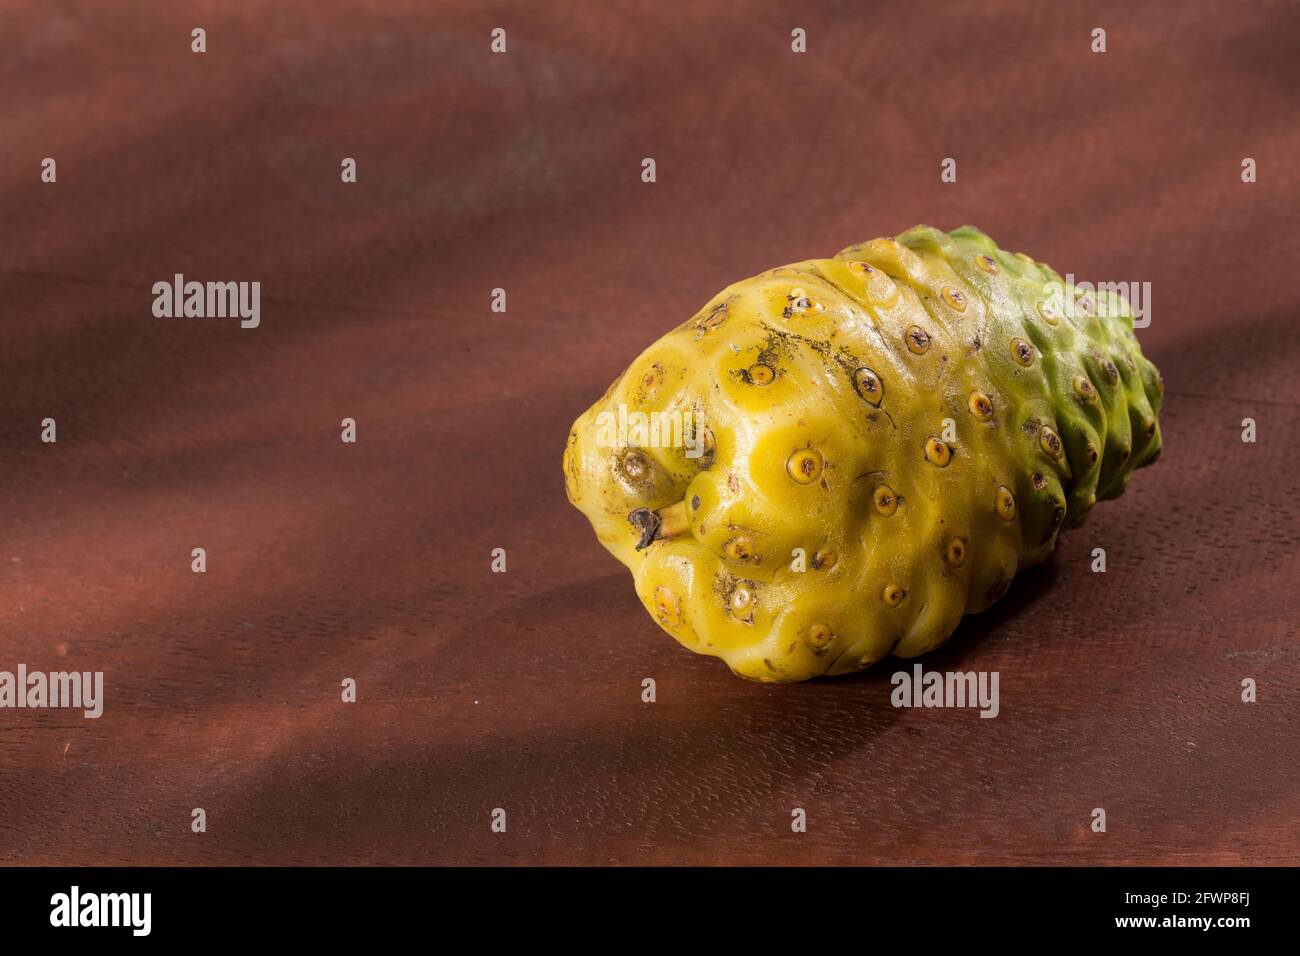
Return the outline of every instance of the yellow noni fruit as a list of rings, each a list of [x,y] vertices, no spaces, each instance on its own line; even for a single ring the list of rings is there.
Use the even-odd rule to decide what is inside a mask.
[[[660,626],[692,651],[722,658],[737,675],[764,681],[792,681],[859,670],[890,654],[912,657],[942,645],[965,614],[982,611],[1004,594],[1016,571],[1046,559],[1062,530],[1081,523],[1096,500],[1121,495],[1134,469],[1154,461],[1160,450],[1161,377],[1138,349],[1130,306],[1120,294],[1082,292],[1027,255],[1006,253],[974,227],[944,233],[921,225],[899,235],[850,246],[832,259],[808,260],[769,271],[724,289],[694,317],[650,346],[573,427],[563,458],[568,497],[589,519],[601,543],[633,572],[637,595]]]

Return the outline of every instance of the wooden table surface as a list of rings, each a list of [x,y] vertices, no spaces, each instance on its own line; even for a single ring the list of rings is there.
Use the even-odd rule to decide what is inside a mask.
[[[1300,188],[1295,4],[694,4],[312,3],[20,3],[0,8],[0,669],[103,671],[105,714],[0,709],[0,862],[9,864],[512,863],[1295,863],[1300,842],[1300,654],[1297,650]],[[890,707],[892,662],[853,677],[782,688],[745,683],[661,633],[564,493],[559,461],[569,425],[641,349],[736,279],[922,222],[948,229],[966,223],[1082,279],[1152,282],[1152,323],[1139,337],[1167,383],[1164,455],[989,612],[969,619],[926,669],[999,671],[1001,715]],[[262,282],[262,325],[245,331],[232,319],[154,319],[151,284],[173,277]],[[507,29],[507,54],[489,51],[492,28]],[[207,29],[207,53],[191,53],[192,28]],[[957,183],[939,181],[943,158],[957,159]],[[790,52],[793,28],[807,30],[807,54]],[[505,314],[488,309],[493,288],[508,290]],[[41,182],[42,158],[57,159],[57,183]],[[357,160],[357,183],[341,183],[342,158]],[[340,441],[342,418],[357,420],[358,442]],[[1107,549],[1107,573],[1090,572],[1094,547]],[[642,158],[657,160],[657,183],[641,182]],[[42,419],[57,420],[57,444],[41,442]],[[190,571],[194,547],[207,549],[207,573]],[[1107,30],[1107,53],[1091,52],[1093,27]],[[505,548],[508,572],[491,572],[492,549]],[[1243,158],[1257,160],[1258,182],[1242,183]],[[791,832],[794,807],[807,810],[807,833]],[[641,702],[644,677],[657,681],[657,702]],[[1090,829],[1095,807],[1107,810],[1107,833]],[[1257,682],[1258,702],[1241,701],[1243,678]],[[506,833],[489,830],[496,807],[507,810]],[[1242,442],[1242,419],[1256,420],[1258,441]],[[358,701],[341,701],[343,679],[356,679]]]

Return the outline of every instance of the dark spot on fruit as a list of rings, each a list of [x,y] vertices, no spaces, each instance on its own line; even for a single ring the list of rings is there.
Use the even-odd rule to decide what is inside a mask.
[[[906,333],[907,348],[915,354],[922,354],[926,352],[930,346],[930,336],[922,329],[918,326],[911,326]]]
[[[1033,347],[1023,340],[1015,338],[1012,342],[1012,351],[1013,357],[1017,363],[1023,367],[1028,367],[1033,364],[1035,353]]]
[[[1055,431],[1046,426],[1041,429],[1040,445],[1048,455],[1054,459],[1059,458],[1061,453],[1061,440]]]
[[[852,380],[855,390],[859,396],[873,406],[878,406],[883,398],[883,384],[872,369],[865,367],[860,367],[853,372]]]
[[[697,325],[701,332],[707,332],[717,327],[723,323],[727,317],[727,303],[719,303],[710,313],[700,319]]]
[[[638,451],[632,451],[626,454],[622,462],[622,470],[627,477],[634,481],[639,481],[645,478],[649,472],[649,466],[644,456]]]

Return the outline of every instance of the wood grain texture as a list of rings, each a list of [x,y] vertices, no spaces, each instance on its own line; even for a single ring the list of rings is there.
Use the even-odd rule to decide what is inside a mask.
[[[9,864],[470,863],[1296,863],[1300,846],[1299,486],[1293,446],[1300,420],[1300,238],[1294,5],[978,3],[920,11],[912,4],[596,4],[271,3],[240,14],[221,3],[26,3],[0,8],[0,304],[0,668],[103,670],[106,714],[0,710],[0,862]],[[1163,456],[985,614],[969,619],[926,668],[998,670],[1002,714],[891,708],[889,662],[862,675],[789,687],[751,686],[661,634],[564,493],[559,460],[569,425],[640,350],[732,280],[922,222],[949,229],[966,222],[1079,278],[1152,282],[1153,322],[1139,337],[1167,382]],[[152,318],[150,285],[174,275],[263,282],[263,324]],[[509,55],[488,54],[491,27],[509,30]],[[791,27],[808,30],[809,54],[789,53]],[[358,184],[339,183],[341,157],[358,159]],[[208,29],[208,54],[189,52],[191,27]],[[808,809],[808,833],[790,833],[790,808]],[[487,311],[492,288],[508,289],[508,313]],[[208,573],[190,573],[190,548],[207,548]],[[339,442],[341,418],[358,420],[359,443]],[[58,184],[38,181],[44,156],[58,159]],[[491,808],[508,809],[508,833],[489,832]],[[1089,52],[1092,27],[1108,29],[1108,53]],[[1259,681],[1259,703],[1239,702],[1243,677]],[[958,183],[939,182],[940,160],[958,159]],[[358,680],[359,703],[339,702],[342,678]],[[38,441],[44,417],[58,420],[58,444]],[[1107,549],[1108,573],[1089,573],[1092,548]],[[1244,156],[1258,160],[1259,183],[1239,181]],[[206,808],[208,833],[190,833],[191,808]],[[639,182],[644,156],[658,160],[658,183]],[[490,573],[494,547],[508,550],[508,574]],[[1245,416],[1258,419],[1259,442],[1239,441]],[[642,678],[658,681],[658,703],[640,703]],[[1088,830],[1096,806],[1107,808],[1109,833]]]

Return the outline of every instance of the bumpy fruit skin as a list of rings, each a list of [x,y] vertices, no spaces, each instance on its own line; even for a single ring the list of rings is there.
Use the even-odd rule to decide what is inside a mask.
[[[1017,571],[1046,559],[1062,530],[1081,523],[1096,500],[1121,495],[1133,470],[1155,460],[1160,450],[1160,375],[1138,350],[1129,303],[1112,293],[1104,303],[1067,286],[1054,270],[1022,254],[1009,254],[972,226],[946,233],[920,225],[898,236],[850,246],[833,258],[798,262],[731,285],[690,320],[649,347],[571,429],[563,464],[569,498],[588,517],[601,543],[632,571],[640,600],[663,628],[690,650],[721,658],[742,677],[764,681],[794,681],[863,669],[890,653],[909,658],[941,646],[965,614],[984,610],[1003,595]],[[611,427],[622,411],[628,417],[690,413],[684,437]],[[650,541],[628,516],[644,509],[666,516],[658,539]],[[687,443],[705,451],[692,458]]]

